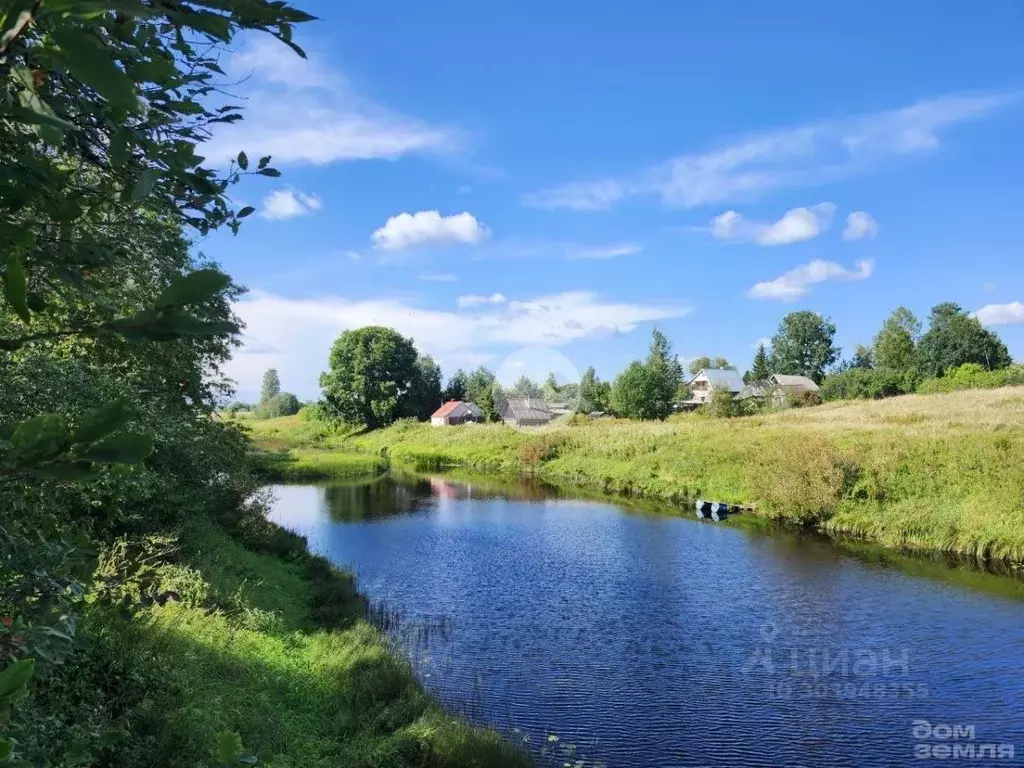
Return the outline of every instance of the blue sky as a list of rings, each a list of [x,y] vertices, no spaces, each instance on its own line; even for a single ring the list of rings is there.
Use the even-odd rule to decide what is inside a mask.
[[[243,148],[252,157],[270,153],[283,177],[250,179],[235,189],[236,199],[258,208],[237,237],[219,233],[197,246],[252,290],[236,309],[248,325],[244,347],[227,367],[243,397],[254,397],[262,370],[276,366],[285,389],[313,398],[330,343],[344,329],[374,323],[395,326],[440,361],[446,373],[482,364],[511,373],[561,362],[561,371],[593,366],[607,379],[645,352],[653,324],[666,330],[680,356],[721,355],[746,368],[759,338],[770,337],[786,312],[809,308],[833,318],[844,350],[869,341],[891,309],[904,303],[923,318],[932,304],[951,299],[976,312],[1002,336],[1016,357],[1024,357],[1024,131],[1024,4],[1011,0],[983,5],[919,2],[808,5],[804,3],[524,3],[496,8],[467,3],[299,4],[322,19],[295,34],[311,56],[306,63],[269,38],[253,37],[226,62],[232,75],[248,76],[233,92],[247,98],[247,120],[215,135],[202,154],[222,162]]]

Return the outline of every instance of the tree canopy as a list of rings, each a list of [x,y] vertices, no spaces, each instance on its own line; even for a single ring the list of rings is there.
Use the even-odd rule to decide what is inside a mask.
[[[682,367],[677,357],[672,352],[671,344],[665,334],[658,329],[654,329],[646,362],[635,361],[617,377],[611,391],[611,404],[618,414],[632,418],[649,419],[664,419],[671,413],[682,379]]]
[[[440,402],[440,371],[430,357],[421,359],[411,339],[402,336],[394,329],[378,326],[369,326],[343,332],[332,346],[329,357],[329,369],[320,376],[325,415],[349,424],[377,428],[404,417],[422,417],[432,403],[434,409]]]
[[[898,370],[907,370],[915,368],[918,363],[916,346],[921,333],[921,323],[908,308],[900,306],[886,319],[874,340],[873,353],[873,362],[876,367]]]
[[[772,340],[772,366],[774,373],[806,376],[819,383],[824,379],[825,370],[839,359],[841,351],[834,343],[836,327],[831,321],[814,312],[805,310],[791,313],[785,316]]]
[[[764,343],[759,343],[758,347],[753,360],[752,366],[749,372],[749,380],[753,381],[766,380],[772,374],[770,359]]]
[[[968,363],[973,363],[983,366],[987,371],[1008,367],[1012,361],[1006,346],[995,333],[985,328],[977,318],[970,315],[957,304],[952,302],[945,302],[934,306],[930,313],[928,331],[921,337],[917,352],[918,364],[923,374],[931,376],[941,376],[947,371]]]
[[[276,369],[270,368],[263,375],[261,388],[260,403],[266,402],[277,396],[281,390],[279,375]]]
[[[725,357],[717,357],[701,356],[691,360],[688,366],[688,370],[691,375],[696,376],[701,370],[708,369],[735,369]]]

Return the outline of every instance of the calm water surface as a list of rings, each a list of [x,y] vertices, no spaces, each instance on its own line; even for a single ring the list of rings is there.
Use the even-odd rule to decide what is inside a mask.
[[[850,557],[825,542],[788,535],[756,533],[690,519],[630,512],[610,503],[559,498],[534,486],[500,490],[441,478],[409,480],[385,479],[364,484],[275,486],[274,520],[307,537],[312,549],[358,574],[360,589],[374,602],[434,695],[475,721],[501,728],[532,750],[541,764],[628,766],[883,766],[922,764],[914,750],[959,755],[958,763],[1013,765],[1024,757],[1024,601],[1012,597],[1021,584],[1004,577],[981,576],[985,589],[969,588],[932,570],[932,579]],[[975,738],[944,739],[946,726],[974,726]],[[1016,757],[988,760],[988,745],[1012,745]],[[927,720],[934,731],[929,738],[915,738],[914,720]],[[918,737],[930,730],[918,723]]]

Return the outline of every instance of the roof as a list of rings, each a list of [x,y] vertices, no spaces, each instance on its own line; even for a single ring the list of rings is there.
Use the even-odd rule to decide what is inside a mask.
[[[810,391],[815,392],[819,391],[818,385],[811,379],[807,377],[798,375],[773,374],[771,378],[778,386],[799,391]]]
[[[765,380],[755,380],[744,386],[737,397],[737,399],[745,399],[755,397],[763,397],[776,386],[771,381]]]
[[[516,420],[550,420],[552,414],[544,400],[537,398],[510,398],[502,410],[502,418],[512,418]]]
[[[691,384],[703,375],[708,381],[712,388],[726,388],[731,392],[740,392],[744,387],[744,383],[742,377],[736,369],[701,369],[690,381]]]
[[[476,404],[471,402],[466,402],[465,404],[467,408],[474,416],[478,418],[483,418],[484,414],[483,410]]]
[[[451,400],[442,405],[439,409],[432,414],[431,418],[442,418],[446,417],[457,416],[464,408],[468,409],[467,404],[462,401],[455,400]]]

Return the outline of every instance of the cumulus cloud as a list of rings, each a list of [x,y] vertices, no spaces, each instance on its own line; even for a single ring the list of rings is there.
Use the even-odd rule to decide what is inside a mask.
[[[1024,302],[1012,302],[1005,304],[993,304],[987,305],[978,310],[975,315],[984,325],[992,325],[1024,324]]]
[[[507,301],[506,297],[500,293],[494,293],[488,296],[476,295],[465,295],[457,297],[457,305],[461,308],[473,307],[481,305],[492,304],[496,305],[503,304]]]
[[[795,208],[788,211],[776,222],[760,222],[747,220],[743,215],[733,210],[729,210],[713,219],[711,223],[711,232],[716,239],[734,241],[753,241],[766,246],[789,244],[815,238],[829,228],[835,213],[836,207],[833,203],[824,202],[813,206]]]
[[[318,63],[323,57],[300,58],[274,40],[255,38],[248,47],[233,55],[227,63],[228,75],[247,79],[236,91],[246,98],[244,122],[218,126],[209,141],[202,145],[201,152],[211,163],[226,163],[243,149],[252,157],[271,155],[275,165],[302,163],[320,165],[341,161],[380,159],[393,160],[410,153],[434,153],[455,151],[463,141],[461,132],[450,127],[438,126],[392,111],[356,93],[340,72]]]
[[[875,219],[868,213],[861,211],[857,211],[848,215],[846,221],[846,226],[843,232],[843,239],[849,241],[854,241],[866,238],[874,238],[878,230],[878,225]]]
[[[643,246],[636,243],[620,243],[602,246],[582,247],[571,247],[567,253],[569,259],[592,259],[597,260],[614,258],[622,256],[634,255],[643,251]]]
[[[934,151],[940,146],[939,131],[956,124],[985,117],[1015,98],[1015,94],[977,94],[973,95],[949,95],[899,108],[763,132],[702,152],[679,155],[624,179],[605,179],[596,182],[578,181],[525,195],[523,202],[540,207],[579,210],[604,210],[625,197],[635,195],[657,195],[666,205],[685,207],[747,199],[771,189],[806,187],[876,170],[897,158]]]
[[[322,207],[322,202],[317,196],[308,194],[289,188],[282,188],[272,192],[264,198],[260,215],[269,220],[285,220],[297,217],[311,215]]]
[[[562,346],[576,340],[629,332],[644,323],[680,317],[690,312],[683,304],[653,304],[606,301],[589,292],[577,291],[548,295],[522,301],[489,302],[463,311],[426,309],[394,299],[351,300],[334,297],[295,299],[255,290],[233,306],[245,325],[244,346],[236,352],[225,370],[238,381],[243,395],[256,393],[261,375],[269,366],[288,371],[300,397],[315,397],[319,373],[325,369],[330,345],[340,332],[369,325],[389,326],[414,339],[420,351],[434,356],[445,368],[474,367],[523,346]]]
[[[822,260],[815,260],[805,265],[802,265],[773,280],[757,283],[748,292],[748,297],[756,299],[778,300],[786,302],[794,301],[808,294],[813,285],[829,281],[854,281],[865,280],[874,273],[874,260],[858,260],[853,270],[847,269],[836,263]]]
[[[467,212],[447,216],[443,216],[436,210],[418,212],[414,214],[402,213],[388,219],[384,226],[373,232],[372,237],[375,249],[389,251],[396,251],[431,244],[459,243],[468,244],[478,244],[490,236],[490,230],[478,221],[474,216]]]

